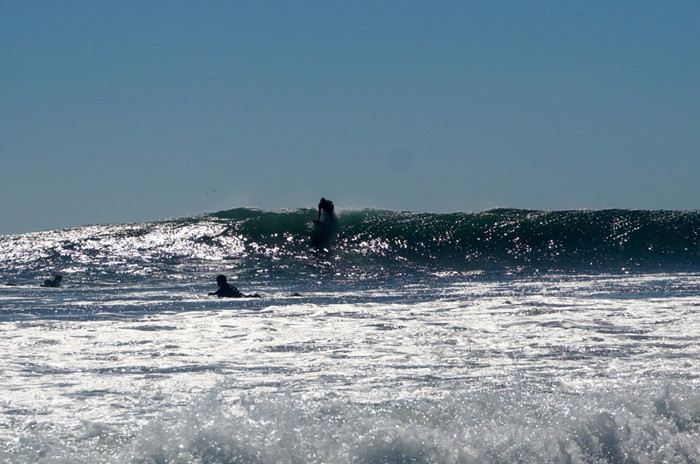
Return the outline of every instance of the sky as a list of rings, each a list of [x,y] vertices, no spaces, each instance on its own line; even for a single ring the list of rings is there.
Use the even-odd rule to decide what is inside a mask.
[[[700,209],[700,1],[498,1],[288,0],[234,1],[38,1],[0,0],[0,235],[101,223],[120,223],[188,216],[237,207],[253,207],[269,210],[316,206],[321,195],[334,201],[337,209],[370,207],[423,212],[481,211],[497,207],[555,210],[589,208]]]

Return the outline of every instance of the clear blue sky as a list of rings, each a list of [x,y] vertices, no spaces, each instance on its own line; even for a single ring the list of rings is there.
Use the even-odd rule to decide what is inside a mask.
[[[0,1],[0,234],[100,223],[126,222],[184,216],[241,206],[269,209],[315,206],[322,195],[335,201],[337,208],[374,207],[419,211],[478,211],[495,207],[550,209],[607,208],[664,209],[700,209],[700,2],[694,1],[248,1]]]

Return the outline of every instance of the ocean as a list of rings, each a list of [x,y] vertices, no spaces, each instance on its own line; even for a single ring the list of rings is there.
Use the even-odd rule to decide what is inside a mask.
[[[700,463],[700,211],[636,211],[624,210],[536,211],[507,209],[446,214],[375,210],[339,210],[335,229],[315,230],[313,209],[270,211],[241,208],[198,216],[131,224],[94,225],[0,237],[0,463]],[[219,298],[212,296],[220,273],[245,294],[259,293],[260,298]],[[57,273],[64,277],[59,288],[40,286]]]

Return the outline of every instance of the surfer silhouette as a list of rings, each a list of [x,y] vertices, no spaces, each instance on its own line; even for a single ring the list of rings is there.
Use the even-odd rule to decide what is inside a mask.
[[[219,288],[216,292],[212,292],[207,295],[215,295],[220,298],[225,297],[230,298],[253,297],[260,297],[260,295],[258,294],[245,295],[241,292],[234,286],[227,282],[227,278],[223,275],[218,275],[216,280]]]
[[[333,202],[322,197],[319,203],[318,208],[318,216],[317,221],[321,221],[322,212],[325,212],[324,219],[325,220],[321,222],[327,222],[333,223],[333,216],[334,206]]]
[[[44,281],[45,282],[41,285],[44,287],[59,287],[61,283],[63,278],[61,274],[56,274],[53,280],[48,279]]]

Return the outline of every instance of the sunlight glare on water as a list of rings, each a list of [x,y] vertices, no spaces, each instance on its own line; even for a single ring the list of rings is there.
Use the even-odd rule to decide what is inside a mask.
[[[490,215],[439,216],[449,227],[401,213],[345,215],[347,231],[331,237],[299,238],[308,225],[307,211],[271,213],[235,209],[212,217],[126,226],[97,226],[0,238],[0,272],[8,285],[0,286],[0,462],[25,463],[103,462],[405,463],[542,462],[698,462],[700,458],[700,274],[694,271],[619,272],[618,251],[598,262],[613,262],[617,271],[585,271],[576,267],[564,271],[525,267],[527,229],[533,221],[586,221],[577,216],[500,212],[483,237],[493,242],[518,235],[509,252],[492,256],[514,260],[503,270],[453,260],[470,254],[486,256],[491,246],[462,245],[462,239],[483,229],[462,230]],[[221,273],[245,293],[259,293],[261,298],[220,299],[209,295]],[[630,247],[639,231],[630,219],[615,224]],[[62,288],[44,288],[39,285],[55,271],[65,274]]]

